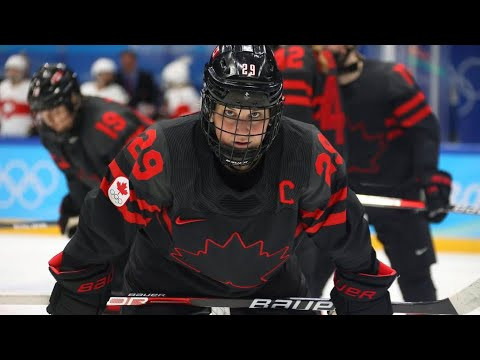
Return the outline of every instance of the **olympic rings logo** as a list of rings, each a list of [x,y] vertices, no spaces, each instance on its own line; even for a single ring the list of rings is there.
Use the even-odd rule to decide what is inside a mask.
[[[457,87],[462,96],[465,98],[465,102],[459,107],[458,111],[460,116],[465,116],[469,114],[473,109],[476,103],[476,102],[480,100],[480,88],[475,88],[474,84],[469,78],[468,80],[467,72],[471,71],[473,68],[477,68],[476,71],[480,70],[480,58],[476,57],[468,57],[460,63],[456,72],[456,79]]]
[[[39,160],[30,168],[28,164],[22,160],[16,159],[8,162],[4,168],[0,167],[0,194],[7,194],[6,200],[4,196],[0,195],[0,209],[6,209],[10,207],[17,201],[24,209],[32,210],[41,206],[45,198],[53,193],[57,189],[59,182],[59,173],[55,166],[50,162],[46,160]],[[7,191],[1,190],[6,187]],[[32,199],[31,193],[35,194]]]
[[[461,184],[457,182],[453,181],[452,184],[452,190],[450,198],[451,203],[460,205],[469,206],[480,207],[480,183]]]
[[[114,201],[118,204],[122,204],[122,200],[119,195],[120,193],[121,192],[116,192],[113,188],[111,190],[110,188],[110,193],[113,197],[113,200],[111,196],[110,198],[113,202]]]

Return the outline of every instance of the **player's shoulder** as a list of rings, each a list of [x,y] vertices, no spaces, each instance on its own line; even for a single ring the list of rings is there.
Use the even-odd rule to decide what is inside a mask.
[[[304,136],[313,132],[318,132],[318,128],[312,124],[304,122],[291,118],[292,117],[283,116],[282,119],[282,123],[284,128],[286,132],[291,132],[300,134],[298,135],[300,136]]]
[[[99,97],[95,96],[83,96],[81,108],[83,116],[88,119],[91,119],[95,122],[102,121],[102,116],[106,113],[113,112],[119,114],[131,113],[132,111],[128,107],[114,101]]]
[[[165,152],[173,146],[184,146],[186,139],[192,139],[194,126],[199,122],[199,114],[193,114],[191,115],[185,116],[174,119],[156,121],[136,137],[139,138],[146,139],[147,143],[152,143],[153,147],[158,151]]]
[[[117,132],[127,131],[130,129],[129,124],[148,124],[146,121],[142,120],[142,115],[128,106],[109,99],[93,96],[83,96],[79,119],[90,128],[99,129],[109,128]],[[103,133],[107,133],[106,129]]]
[[[132,110],[125,106],[99,97],[87,96],[83,96],[80,110],[77,116],[76,120],[80,125],[80,136],[82,140],[88,147],[89,151],[99,155],[106,155],[124,145],[125,137],[133,129],[129,125],[135,115],[133,114]]]
[[[366,59],[363,63],[362,77],[367,79],[371,79],[377,82],[384,81],[393,75],[392,69],[395,64],[396,63],[383,61],[375,59]]]
[[[317,137],[319,132],[318,128],[312,124],[299,121],[289,117],[283,116],[282,119],[282,124],[284,135],[285,140],[287,144],[302,144],[311,147],[313,142],[312,138],[313,139]]]
[[[304,123],[288,117],[283,117],[282,122],[284,130],[286,146],[289,147],[293,146],[297,148],[301,146],[308,150],[307,152],[317,155],[325,152],[332,156],[339,156],[338,152],[337,152],[322,132],[317,127],[312,124]]]
[[[153,128],[157,129],[162,132],[168,137],[173,136],[180,136],[181,133],[191,131],[196,123],[200,121],[200,114],[198,113],[188,115],[172,119],[157,121],[153,126]]]
[[[371,60],[371,65],[374,71],[380,76],[382,76],[389,82],[391,86],[397,86],[409,88],[413,88],[415,85],[415,81],[413,75],[409,69],[406,65],[402,63],[392,62],[388,62],[376,60]]]

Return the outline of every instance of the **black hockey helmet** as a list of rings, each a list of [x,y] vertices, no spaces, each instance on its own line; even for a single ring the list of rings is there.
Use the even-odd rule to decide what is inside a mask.
[[[77,79],[77,75],[63,63],[57,63],[53,64],[45,63],[33,76],[31,80],[28,92],[28,100],[31,110],[34,112],[50,109],[64,104],[69,110],[73,112],[75,107],[72,101],[72,94],[76,94],[80,95],[80,88]]]
[[[268,45],[220,45],[215,48],[209,61],[205,66],[204,75],[204,84],[201,95],[202,102],[201,111],[202,128],[207,138],[209,145],[221,162],[228,166],[251,166],[255,164],[270,146],[278,133],[283,104],[283,81],[281,73],[278,69],[273,53]],[[249,111],[264,109],[269,115],[263,118],[264,124],[268,121],[261,134],[247,134],[254,136],[264,136],[260,146],[256,148],[239,149],[222,143],[218,137],[216,131],[226,132],[235,136],[239,135],[238,131],[229,132],[222,128],[215,126],[213,119],[217,105]],[[219,115],[225,117],[225,113]]]

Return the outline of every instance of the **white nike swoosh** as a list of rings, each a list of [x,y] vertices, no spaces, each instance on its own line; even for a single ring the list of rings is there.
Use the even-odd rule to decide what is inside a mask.
[[[415,254],[418,256],[422,255],[424,253],[428,250],[428,247],[426,247],[421,249],[415,250]]]

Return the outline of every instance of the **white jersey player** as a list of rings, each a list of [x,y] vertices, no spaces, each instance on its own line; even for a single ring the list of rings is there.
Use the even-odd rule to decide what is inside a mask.
[[[190,84],[190,75],[189,66],[192,58],[184,56],[168,64],[162,71],[162,84],[165,89],[164,94],[164,105],[166,114],[168,118],[176,118],[180,116],[191,114],[200,110],[200,96],[198,91]]]
[[[114,76],[117,70],[117,68],[113,60],[106,58],[98,58],[93,64],[91,68],[91,74],[94,81],[87,82],[81,85],[81,93],[86,96],[94,96],[109,99],[122,104],[127,104],[129,101],[129,96],[124,88],[120,85],[114,82]]]
[[[28,137],[33,126],[33,120],[27,100],[29,81],[26,77],[28,72],[28,61],[25,56],[17,54],[9,57],[5,64],[5,79],[0,84],[0,137]]]

